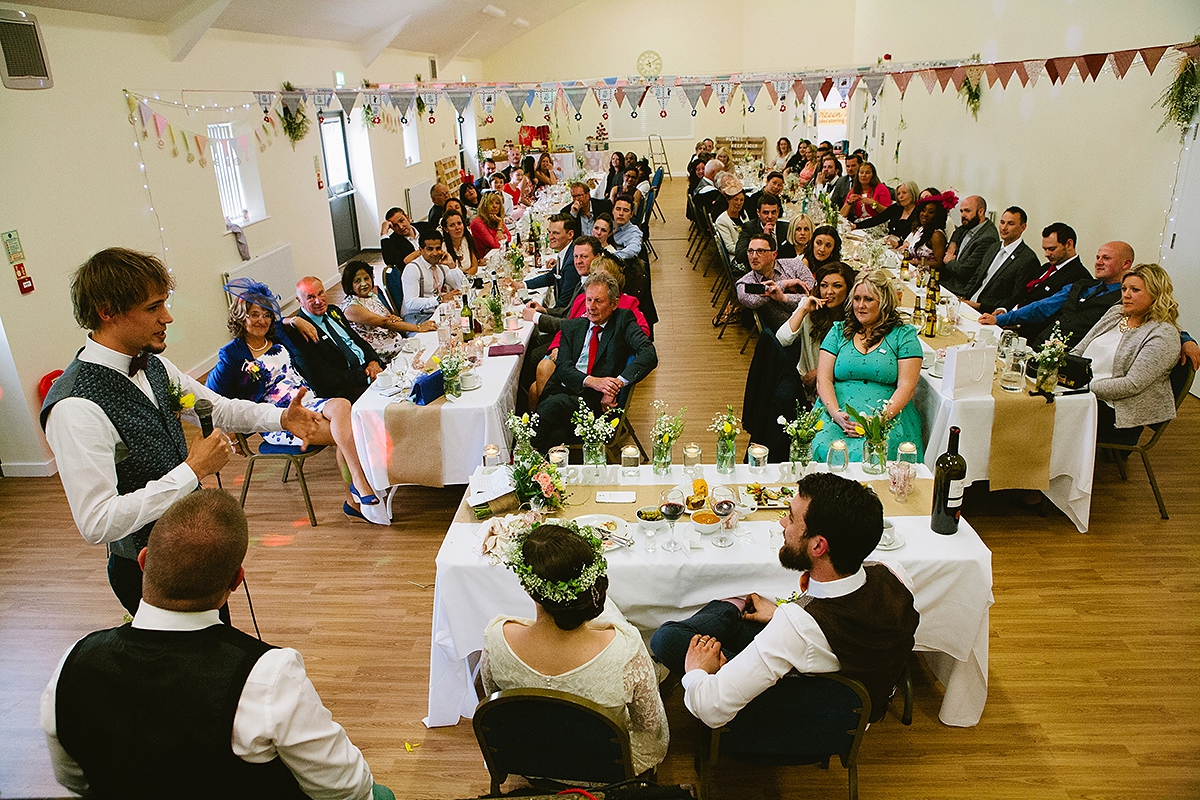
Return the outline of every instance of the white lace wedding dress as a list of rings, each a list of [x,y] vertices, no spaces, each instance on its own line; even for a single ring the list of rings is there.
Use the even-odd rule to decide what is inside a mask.
[[[532,620],[513,617],[497,617],[487,626],[481,669],[482,682],[488,693],[511,688],[546,688],[570,693],[587,699],[611,711],[624,721],[630,735],[633,764],[638,774],[656,766],[666,755],[669,739],[667,719],[659,693],[654,667],[639,632],[610,604],[601,616],[586,624],[594,628],[614,627],[617,634],[607,647],[588,662],[562,674],[551,676],[541,674],[527,665],[511,650],[503,633],[504,624],[510,621],[531,625]]]

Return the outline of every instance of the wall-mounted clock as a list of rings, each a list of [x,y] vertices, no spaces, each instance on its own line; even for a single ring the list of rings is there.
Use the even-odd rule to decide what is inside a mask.
[[[648,50],[641,53],[637,59],[637,67],[639,74],[645,77],[655,77],[661,74],[663,64],[661,56],[656,52],[652,50]]]

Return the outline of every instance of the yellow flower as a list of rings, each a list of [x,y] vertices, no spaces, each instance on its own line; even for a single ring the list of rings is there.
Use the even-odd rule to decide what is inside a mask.
[[[441,359],[437,356],[436,355],[432,357],[432,359],[433,363],[439,365],[441,364]]]
[[[730,422],[726,421],[723,426],[724,433],[728,434],[732,432],[732,426]]]
[[[611,421],[610,426],[610,427],[615,429],[618,426],[619,422],[619,418],[614,417]]]
[[[665,443],[669,443],[670,441],[670,434],[668,433],[664,433],[662,437],[662,442]]]
[[[814,430],[819,431],[823,429],[823,420],[818,420],[816,424]]]
[[[855,425],[855,432],[860,436],[865,434],[865,429],[860,425]]]
[[[191,409],[194,407],[196,400],[194,393],[187,393],[180,397],[180,406],[184,409]]]
[[[529,414],[525,413],[522,417],[522,421],[524,424],[528,424],[530,420]]]

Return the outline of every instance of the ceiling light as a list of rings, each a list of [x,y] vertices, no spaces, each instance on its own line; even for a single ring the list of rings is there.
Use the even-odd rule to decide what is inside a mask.
[[[493,5],[489,4],[482,9],[482,13],[500,19],[506,18],[506,13],[504,9],[499,8]]]
[[[523,28],[530,28],[530,23],[526,20],[519,17],[514,20],[512,24],[515,26]]]

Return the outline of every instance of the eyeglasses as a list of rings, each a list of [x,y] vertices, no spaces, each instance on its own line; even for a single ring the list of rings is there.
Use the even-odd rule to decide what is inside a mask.
[[[751,248],[746,251],[748,255],[762,255],[772,253],[776,251],[769,249],[755,248]]]
[[[273,319],[273,315],[269,312],[247,312],[247,319],[254,320],[265,320],[269,321]]]

